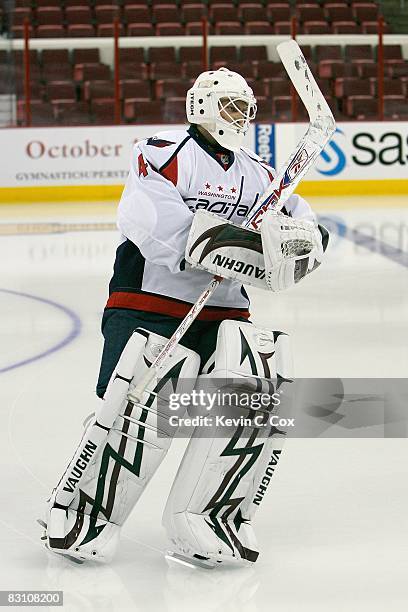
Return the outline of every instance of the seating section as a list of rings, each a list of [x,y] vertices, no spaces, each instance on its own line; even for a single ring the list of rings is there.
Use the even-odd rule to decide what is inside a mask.
[[[8,30],[16,38],[23,36],[24,22],[28,18],[32,36],[39,38],[112,36],[114,19],[120,20],[120,36],[178,36],[202,34],[201,18],[207,16],[210,34],[226,35],[261,34],[288,34],[291,30],[291,18],[296,16],[297,32],[308,34],[328,34],[370,33],[377,31],[377,22],[379,7],[376,0],[271,0],[235,0],[231,1],[211,0],[83,0],[16,0],[12,16],[8,18],[3,14],[3,30]],[[389,32],[389,26],[385,23],[385,31]]]
[[[64,125],[114,123],[115,86],[111,67],[101,61],[99,48],[75,48],[71,49],[30,50],[30,64],[32,115],[34,124]],[[185,120],[185,93],[202,69],[201,48],[197,47],[152,47],[146,50],[141,48],[120,48],[119,90],[122,121],[130,123],[179,123]],[[361,120],[378,117],[378,75],[377,48],[369,45],[332,45],[303,46],[303,51],[324,95],[338,120],[356,119]],[[209,54],[210,66],[215,69],[221,66],[226,66],[243,74],[253,89],[258,101],[257,121],[291,121],[293,109],[290,84],[282,64],[268,61],[267,48],[263,45],[249,45],[238,48],[232,45],[210,47]],[[408,61],[403,58],[401,45],[384,46],[384,112],[389,119],[408,119]],[[9,58],[4,51],[0,59],[3,65],[13,65],[17,93],[20,99],[18,103],[18,116],[21,124],[24,120],[24,76],[22,51],[14,51]],[[298,100],[296,107],[296,119],[306,119],[303,104]]]

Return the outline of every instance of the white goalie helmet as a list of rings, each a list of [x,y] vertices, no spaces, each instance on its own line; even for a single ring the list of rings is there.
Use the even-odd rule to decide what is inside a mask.
[[[187,118],[190,123],[202,125],[221,146],[233,151],[239,150],[250,123],[256,116],[256,100],[252,90],[242,76],[224,67],[217,70],[208,71],[200,74],[192,87],[188,90],[186,100],[186,108]]]

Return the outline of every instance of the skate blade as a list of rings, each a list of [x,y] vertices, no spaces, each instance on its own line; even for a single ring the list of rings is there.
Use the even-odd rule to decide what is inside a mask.
[[[57,550],[49,547],[48,543],[45,543],[45,548],[54,555],[57,555],[58,557],[62,557],[76,564],[83,564],[84,560],[81,559],[70,555],[69,554],[60,552]]]
[[[188,567],[196,569],[199,568],[208,570],[212,570],[215,566],[213,562],[202,559],[194,558],[185,556],[179,553],[172,551],[167,551],[165,554],[165,558],[170,561],[175,562]]]

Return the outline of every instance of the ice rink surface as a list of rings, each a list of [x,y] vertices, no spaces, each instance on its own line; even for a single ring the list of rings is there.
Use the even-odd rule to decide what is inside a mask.
[[[394,439],[329,438],[288,440],[276,474],[256,518],[256,530],[261,547],[261,557],[252,569],[206,571],[171,565],[164,559],[165,537],[159,519],[186,442],[177,440],[124,529],[123,546],[111,566],[77,565],[46,553],[40,541],[41,529],[34,521],[43,514],[44,503],[79,441],[82,420],[95,408],[94,388],[102,346],[99,327],[118,236],[114,228],[115,204],[16,204],[0,207],[1,333],[0,374],[1,411],[0,456],[2,490],[0,512],[0,590],[64,590],[64,610],[250,612],[344,611],[351,612],[402,612],[408,609],[408,451],[406,438]],[[332,234],[325,265],[294,289],[276,296],[252,291],[252,321],[291,333],[297,377],[407,377],[408,365],[408,210],[404,197],[308,198]]]

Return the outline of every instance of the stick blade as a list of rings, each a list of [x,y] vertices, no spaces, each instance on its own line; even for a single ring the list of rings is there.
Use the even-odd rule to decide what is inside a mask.
[[[298,94],[305,106],[310,118],[310,121],[313,122],[318,119],[327,118],[328,123],[334,123],[332,112],[318,86],[309,68],[302,52],[297,42],[293,40],[289,40],[281,43],[276,47],[281,60]]]

